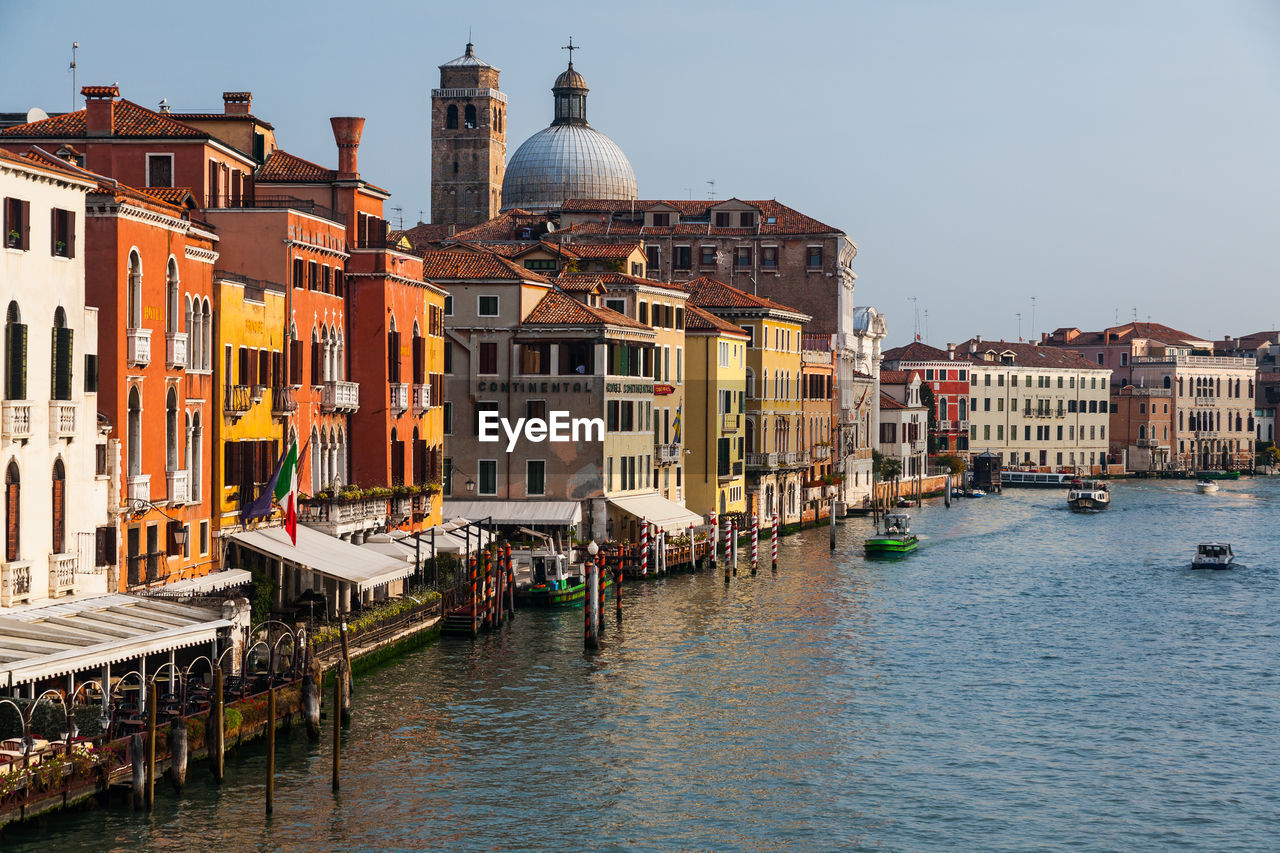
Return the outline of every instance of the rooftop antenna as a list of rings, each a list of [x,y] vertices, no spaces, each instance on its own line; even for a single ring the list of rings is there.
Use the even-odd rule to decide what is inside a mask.
[[[685,187],[686,191],[688,195],[689,200],[692,200],[692,188],[690,187]]]
[[[716,183],[714,179],[712,179],[705,182],[709,185],[709,189],[708,196],[709,200],[715,200],[715,185]]]
[[[927,344],[929,340],[928,315],[928,310],[927,307],[924,311],[924,342]]]
[[[1023,342],[1022,327],[1022,316],[1020,312],[1016,312],[1016,314],[1018,325],[1018,338],[1019,342]]]
[[[918,301],[917,297],[908,297],[908,300],[913,303],[914,321],[913,340],[918,341],[920,340],[919,328],[920,330],[919,316]]]
[[[77,53],[79,46],[78,41],[73,41],[72,52],[72,57],[69,68],[72,75],[71,110],[75,112],[76,96],[77,90],[76,86],[77,66]]]
[[[1030,334],[1033,343],[1037,336],[1035,317],[1037,297],[1033,296],[1031,298],[1032,308],[1032,312]]]
[[[399,206],[396,206],[391,209],[397,214],[398,230],[403,230],[403,217],[402,213],[403,209]]]

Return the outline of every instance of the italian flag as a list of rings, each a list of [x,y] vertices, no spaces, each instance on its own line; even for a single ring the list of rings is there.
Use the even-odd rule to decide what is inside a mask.
[[[294,440],[282,460],[274,491],[274,498],[280,505],[284,513],[284,526],[291,539],[292,544],[296,546],[298,480],[297,479],[298,459],[298,447]]]

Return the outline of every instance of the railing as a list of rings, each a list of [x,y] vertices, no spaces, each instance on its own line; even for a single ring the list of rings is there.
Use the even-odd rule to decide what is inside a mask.
[[[807,467],[810,463],[810,455],[808,451],[788,451],[774,454],[777,458],[777,465],[784,467]]]
[[[722,431],[737,431],[741,425],[741,414],[731,414],[727,413],[722,415]]]
[[[189,478],[188,471],[181,469],[168,471],[166,475],[168,500],[170,504],[185,504],[189,499],[188,494]]]
[[[31,566],[29,562],[21,561],[3,563],[0,567],[0,606],[10,606],[30,600],[31,594]]]
[[[802,363],[829,364],[832,362],[832,352],[829,350],[824,350],[802,349],[801,355],[802,357]]]
[[[431,408],[430,384],[413,384],[412,397],[413,407],[416,414],[422,414]]]
[[[1155,448],[1159,446],[1159,440],[1152,438],[1140,438],[1136,440],[1136,445],[1141,448]]]
[[[135,475],[129,475],[126,482],[127,498],[131,501],[137,501],[150,502],[150,474],[139,474]]]
[[[497,89],[487,88],[443,88],[432,90],[432,98],[439,98],[461,99],[470,98],[488,98],[501,103],[507,103],[506,94]]]
[[[344,381],[329,381],[324,383],[322,392],[321,407],[323,412],[346,411],[355,412],[359,406],[359,383]]]
[[[1197,356],[1190,355],[1167,355],[1163,356],[1135,356],[1130,360],[1133,365],[1147,365],[1172,364],[1207,367],[1256,368],[1256,360],[1250,357]]]
[[[1121,396],[1166,397],[1171,397],[1172,391],[1168,388],[1139,386],[1133,387],[1131,391]]]
[[[910,442],[910,446],[913,452],[917,453],[924,452],[926,448],[926,441],[918,439]]]
[[[278,416],[293,412],[297,410],[298,406],[292,386],[286,385],[272,388],[272,414]]]
[[[264,195],[255,193],[251,198],[242,197],[237,198],[227,195],[216,196],[214,207],[228,209],[291,209],[317,215],[336,223],[345,224],[345,219],[339,212],[310,200],[300,199],[285,195]]]
[[[188,359],[188,335],[184,331],[166,334],[166,367],[170,369],[180,369],[186,366]]]
[[[2,426],[0,426],[5,441],[20,441],[29,439],[31,434],[31,403],[24,401],[16,401],[4,400],[3,405]]]
[[[409,407],[409,387],[408,383],[390,383],[390,407],[394,412],[399,413],[406,411]]]
[[[1216,407],[1218,404],[1218,398],[1215,396],[1197,396],[1193,398],[1194,402],[1193,405],[1199,407]]]
[[[162,552],[154,552],[146,554],[134,555],[127,558],[127,583],[131,586],[153,583],[161,579],[161,568],[166,555]]]
[[[969,426],[969,422],[966,418],[965,420],[958,420],[954,423],[956,424],[955,429],[958,431],[967,431]]]
[[[135,366],[148,366],[151,361],[151,330],[139,328],[126,329],[127,347],[126,357],[128,364]]]
[[[673,463],[679,461],[680,455],[680,444],[655,444],[655,461],[660,464],[667,463]]]
[[[366,498],[350,500],[334,498],[332,499],[310,499],[301,504],[300,519],[304,521],[338,524],[358,521],[386,519],[388,513],[388,498]]]
[[[71,594],[75,593],[78,557],[74,554],[50,554],[49,561],[48,593],[50,597],[57,597],[63,594]]]
[[[802,354],[807,351],[824,352],[830,354],[835,345],[833,335],[827,334],[819,334],[807,333],[801,335],[801,346]]]
[[[74,438],[77,433],[77,422],[78,404],[74,402],[62,401],[50,401],[50,433],[53,440]]]
[[[237,415],[248,411],[252,404],[251,389],[246,385],[226,385],[225,390],[225,398],[224,411]]]
[[[1217,439],[1221,437],[1221,432],[1214,430],[1197,430],[1192,432],[1195,439]]]
[[[952,420],[939,420],[937,423],[937,430],[940,432],[948,432],[952,430]]]
[[[831,457],[831,447],[828,445],[816,445],[811,448],[810,453],[814,461],[823,461]]]

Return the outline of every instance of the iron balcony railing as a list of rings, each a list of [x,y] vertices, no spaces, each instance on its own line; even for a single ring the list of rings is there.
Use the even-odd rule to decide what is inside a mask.
[[[273,415],[280,416],[296,411],[298,406],[292,385],[272,387],[272,409]]]
[[[227,413],[240,414],[250,410],[253,401],[251,390],[248,385],[226,385],[225,390],[225,399],[224,408]]]

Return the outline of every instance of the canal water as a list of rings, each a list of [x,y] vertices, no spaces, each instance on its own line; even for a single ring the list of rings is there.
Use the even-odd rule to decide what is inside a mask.
[[[679,575],[625,587],[623,625],[609,621],[600,652],[583,653],[581,611],[521,613],[510,627],[476,642],[444,639],[358,680],[354,723],[344,743],[342,793],[331,793],[329,741],[312,746],[298,730],[280,744],[275,816],[263,819],[264,754],[259,746],[230,758],[227,784],[216,788],[198,766],[183,798],[165,793],[151,816],[104,808],[57,817],[5,835],[5,850],[776,850],[1280,850],[1280,552],[1275,543],[1280,481],[1244,479],[1203,497],[1186,481],[1118,483],[1110,511],[1089,516],[1069,513],[1062,491],[1022,491],[912,510],[921,550],[898,562],[867,562],[859,552],[870,522],[852,519],[838,529],[838,551],[830,555],[825,528],[782,540],[778,575],[743,564],[727,590],[720,574]],[[1231,572],[1194,572],[1188,566],[1198,540],[1231,541],[1242,564]]]

